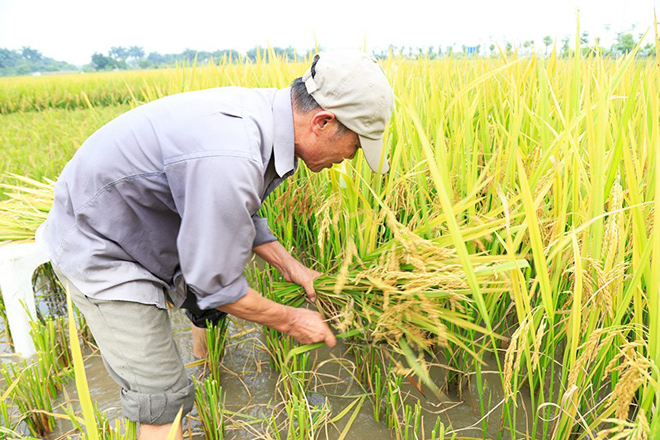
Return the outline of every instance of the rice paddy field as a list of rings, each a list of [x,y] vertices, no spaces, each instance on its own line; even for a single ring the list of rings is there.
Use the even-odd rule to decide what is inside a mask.
[[[601,58],[597,53],[583,55],[486,59],[409,60],[393,57],[381,62],[398,99],[385,139],[392,170],[385,176],[372,174],[362,157],[315,175],[302,167],[268,199],[261,211],[282,243],[307,264],[325,274],[317,280],[318,307],[342,341],[337,349],[299,345],[279,333],[231,319],[208,333],[209,357],[189,364],[197,388],[196,410],[181,422],[189,438],[340,439],[660,439],[660,325],[660,209],[660,59],[637,60],[634,52],[620,59]],[[285,87],[304,72],[308,62],[287,62],[267,53],[255,63],[229,63],[162,70],[0,80],[0,169],[3,185],[0,206],[0,240],[30,240],[49,209],[53,180],[84,139],[109,120],[135,106],[170,94],[216,86]],[[11,337],[5,329],[0,385],[0,437],[133,438],[136,428],[109,409],[114,391],[103,394],[90,385],[102,369],[89,332],[45,267],[38,278],[61,312],[44,310],[33,331],[39,355],[26,362],[11,355]],[[285,304],[303,305],[302,291],[258,263],[246,269],[255,289]],[[175,309],[171,315],[185,355],[190,329]]]

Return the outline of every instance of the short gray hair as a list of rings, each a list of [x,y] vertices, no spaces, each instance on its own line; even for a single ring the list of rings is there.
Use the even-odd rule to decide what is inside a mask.
[[[306,86],[301,77],[294,79],[291,85],[291,96],[294,109],[299,112],[305,114],[318,109],[323,109],[316,101],[311,94],[308,93]],[[337,119],[338,128],[336,136],[341,136],[350,130]],[[315,67],[318,59],[315,59],[312,64],[311,69],[311,74],[313,78],[315,75]]]
[[[306,86],[301,77],[295,79],[291,85],[291,95],[294,108],[299,112],[304,114],[317,109],[322,108],[311,95],[307,91]],[[315,58],[311,66],[311,76],[314,77],[316,73],[315,69],[318,59],[319,58]]]
[[[301,77],[295,79],[291,85],[291,96],[295,110],[301,113],[305,114],[317,109],[321,109],[321,107],[312,96],[312,95],[307,92],[306,86]]]

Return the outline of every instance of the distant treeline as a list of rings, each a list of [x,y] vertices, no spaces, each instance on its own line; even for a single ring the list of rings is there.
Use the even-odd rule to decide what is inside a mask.
[[[105,54],[96,52],[92,55],[90,63],[79,68],[71,64],[43,56],[39,51],[26,46],[20,50],[0,49],[0,76],[26,75],[41,72],[80,70],[88,72],[97,71],[162,68],[182,63],[189,65],[196,61],[198,65],[212,61],[216,63],[224,59],[234,62],[249,60],[255,61],[259,55],[263,55],[269,48],[255,47],[242,54],[235,50],[198,51],[191,49],[187,49],[180,53],[166,54],[151,52],[147,55],[142,47],[136,46],[125,47],[117,46],[112,48]],[[496,57],[516,53],[523,56],[535,53],[546,55],[554,49],[559,57],[567,57],[573,54],[574,48],[568,36],[559,41],[554,41],[549,35],[538,42],[530,40],[515,45],[507,41],[501,47],[491,43],[487,48],[480,45],[472,46],[462,45],[460,51],[454,46],[405,47],[390,45],[388,49],[372,53],[377,58],[385,58],[391,55],[400,57],[437,59],[450,56],[456,58],[481,57]],[[584,54],[597,51],[603,56],[617,57],[631,52],[639,42],[631,33],[617,33],[617,38],[610,48],[602,47],[598,36],[590,42],[588,32],[583,32],[580,37],[581,50]],[[289,60],[301,59],[307,54],[298,52],[290,46],[285,48],[277,47],[272,48],[275,54]],[[637,57],[649,57],[655,55],[655,45],[648,43],[637,52]]]
[[[24,47],[20,50],[13,50],[0,48],[0,76],[9,76],[26,75],[35,72],[51,72],[71,70],[79,70],[76,66],[63,61],[58,61],[44,56],[38,51],[29,47]]]
[[[235,62],[248,59],[255,61],[259,53],[263,56],[269,48],[255,47],[242,54],[235,50],[198,51],[187,49],[180,53],[166,54],[151,51],[147,56],[142,47],[137,46],[125,47],[117,46],[110,49],[106,54],[98,53],[93,54],[89,64],[78,67],[69,63],[52,59],[44,56],[37,50],[30,47],[24,47],[19,50],[15,50],[0,48],[0,76],[12,76],[63,71],[82,71],[87,72],[117,70],[150,69],[172,66],[178,63],[192,64],[196,59],[197,64],[205,64],[212,60],[216,63],[224,58]],[[273,50],[276,54],[290,60],[301,59],[304,55],[296,52],[293,47],[282,48],[274,46]]]
[[[198,51],[187,49],[180,53],[172,54],[161,54],[157,52],[152,52],[146,55],[142,47],[135,46],[127,47],[111,47],[107,54],[96,53],[92,56],[90,66],[96,71],[121,69],[145,69],[172,66],[178,63],[192,64],[196,60],[197,64],[205,64],[211,61],[217,62],[224,59],[236,61],[248,59],[255,61],[259,53],[263,56],[264,52],[269,49],[258,47],[252,48],[244,55],[235,50]],[[282,48],[274,46],[273,50],[276,54],[291,60],[304,56],[297,53],[293,47]]]

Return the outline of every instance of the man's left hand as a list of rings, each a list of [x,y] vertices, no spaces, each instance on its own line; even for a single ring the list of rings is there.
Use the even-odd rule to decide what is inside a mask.
[[[272,241],[260,245],[254,248],[254,252],[270,264],[277,268],[287,281],[295,283],[301,286],[305,291],[308,302],[314,302],[316,298],[316,294],[313,283],[313,280],[319,277],[321,273],[308,268],[296,259],[277,241]]]
[[[321,273],[312,269],[308,268],[301,263],[293,264],[283,275],[286,280],[300,285],[305,291],[308,302],[314,302],[316,299],[316,293],[314,287],[313,281],[322,275]]]

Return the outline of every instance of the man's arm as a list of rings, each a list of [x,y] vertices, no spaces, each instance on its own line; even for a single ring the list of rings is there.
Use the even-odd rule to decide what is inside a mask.
[[[252,248],[257,255],[276,268],[287,281],[296,283],[303,287],[310,303],[316,300],[316,295],[313,284],[313,280],[319,277],[321,273],[308,268],[297,260],[283,247],[279,241],[271,241]]]
[[[302,308],[295,308],[279,304],[264,297],[249,287],[247,294],[234,303],[219,306],[218,309],[231,315],[264,325],[290,335],[299,342],[305,344],[324,342],[332,348],[336,343],[336,339],[329,327],[323,320],[320,313]]]

